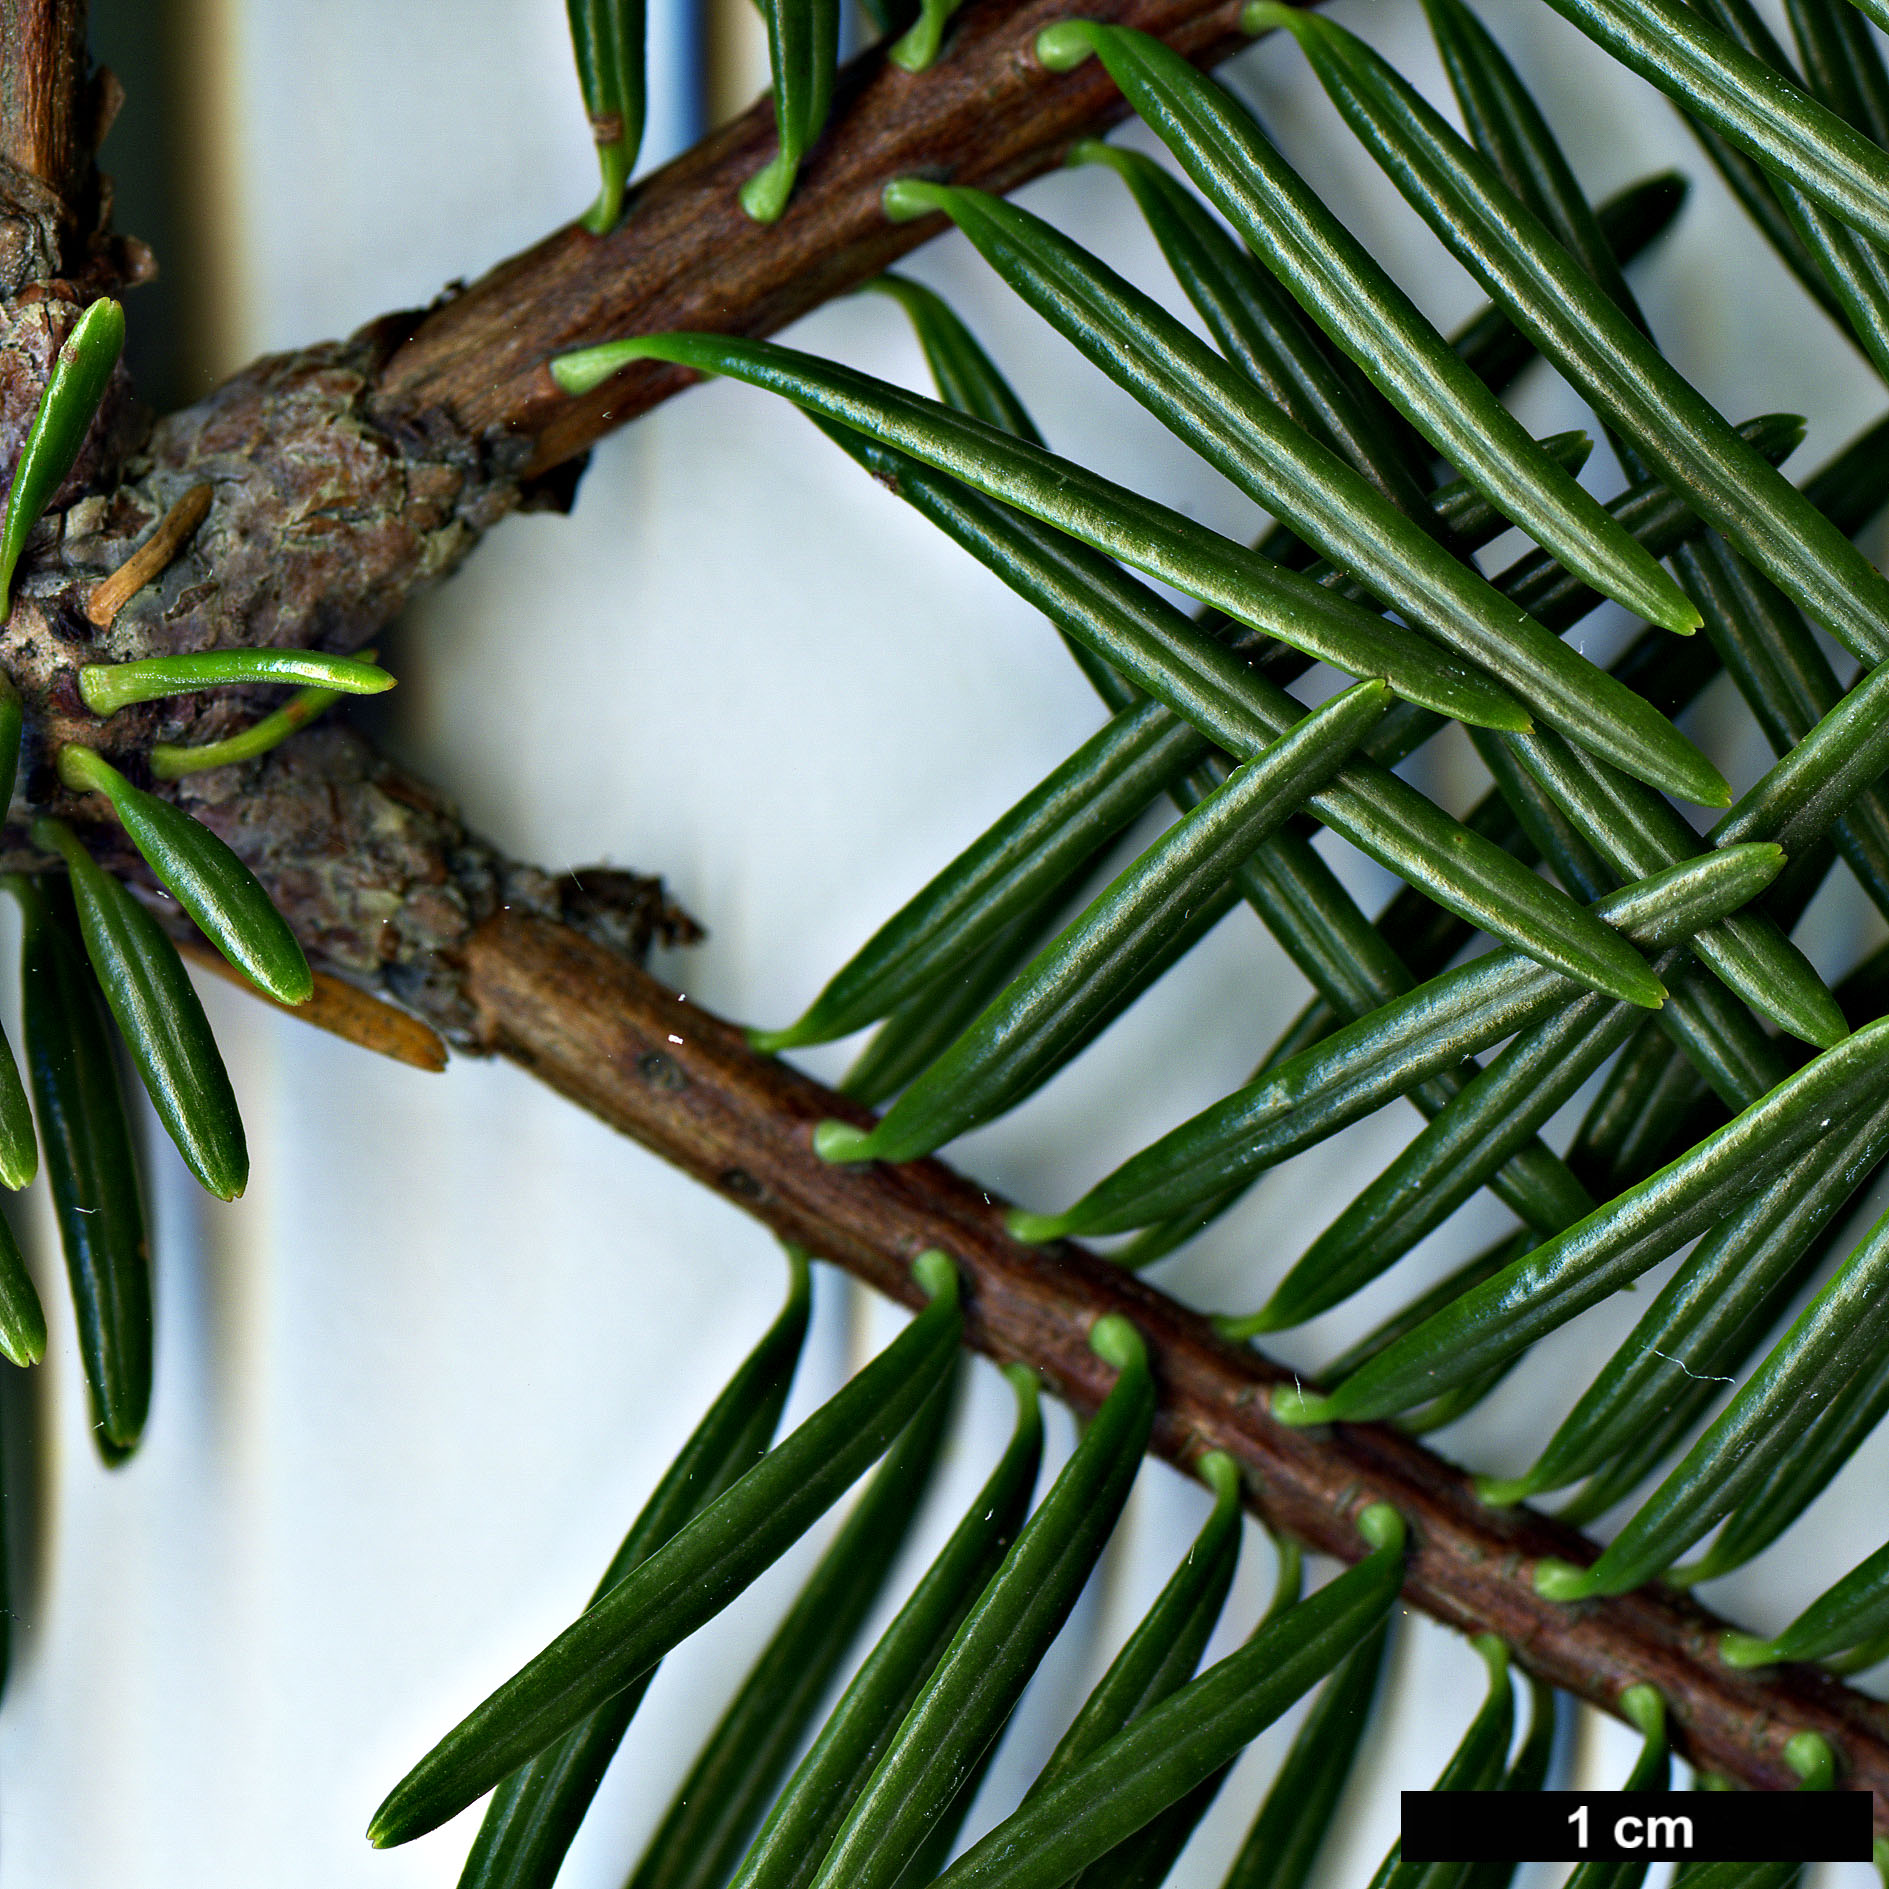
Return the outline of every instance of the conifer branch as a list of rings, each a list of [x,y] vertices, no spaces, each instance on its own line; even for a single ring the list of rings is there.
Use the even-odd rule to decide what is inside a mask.
[[[827,130],[800,170],[791,205],[777,223],[758,225],[739,208],[738,188],[771,151],[776,135],[768,98],[637,186],[616,229],[599,239],[574,222],[426,314],[380,369],[373,410],[391,426],[428,416],[475,440],[521,435],[531,441],[530,472],[560,464],[695,378],[682,370],[647,362],[586,397],[561,394],[545,367],[553,355],[625,334],[684,328],[765,336],[834,296],[854,289],[946,226],[939,215],[900,225],[885,216],[879,196],[888,179],[919,174],[1006,192],[1058,163],[1070,145],[1121,119],[1126,106],[1097,62],[1063,75],[1042,68],[1031,51],[1037,32],[1068,13],[1064,0],[974,0],[953,17],[947,54],[922,74],[905,73],[876,46],[841,68]],[[1088,12],[1157,35],[1195,62],[1207,66],[1252,42],[1238,28],[1239,0],[1110,0]]]
[[[516,507],[567,507],[583,450],[696,377],[668,366],[641,366],[585,398],[560,393],[547,370],[554,354],[632,331],[694,325],[762,335],[863,282],[944,226],[942,217],[894,224],[878,201],[887,178],[916,171],[1007,190],[1056,163],[1069,145],[1122,117],[1123,100],[1097,64],[1063,76],[1039,66],[1030,47],[1060,0],[976,0],[956,17],[948,57],[914,77],[869,50],[841,72],[833,121],[804,169],[788,214],[764,229],[739,210],[737,189],[774,133],[766,100],[640,185],[622,223],[601,239],[574,223],[424,313],[389,313],[349,338],[259,360],[143,436],[131,428],[128,382],[116,390],[73,479],[30,539],[0,657],[28,704],[30,791],[69,814],[44,766],[51,752],[94,727],[75,697],[72,636],[97,585],[123,567],[188,490],[210,483],[211,509],[183,552],[121,607],[92,658],[125,661],[227,647],[314,647],[345,654],[377,639],[416,593],[450,574],[491,526]],[[15,455],[46,367],[72,317],[69,278],[134,280],[145,252],[133,242],[90,236],[84,258],[51,240],[46,180],[0,164],[0,292],[55,295],[11,310],[7,342],[29,357],[12,402],[0,377],[0,464]],[[97,739],[109,759],[227,737],[248,706],[224,694],[128,711]],[[1203,64],[1239,49],[1238,0],[1118,0],[1106,13],[1159,34]],[[116,471],[134,449],[144,466],[120,483]]]
[[[464,947],[464,991],[481,1041],[768,1225],[903,1303],[918,1302],[908,1269],[918,1251],[940,1246],[961,1268],[967,1341],[996,1360],[1025,1363],[1081,1414],[1099,1407],[1110,1376],[1086,1345],[1094,1320],[1111,1312],[1131,1319],[1148,1343],[1162,1397],[1154,1447],[1183,1466],[1216,1448],[1240,1462],[1249,1509],[1302,1544],[1349,1562],[1365,1552],[1354,1517],[1372,1502],[1391,1502],[1411,1526],[1405,1593],[1411,1603],[1461,1631],[1496,1633],[1530,1672],[1611,1712],[1628,1686],[1648,1682],[1666,1699],[1675,1748],[1697,1766],[1759,1789],[1797,1788],[1783,1748],[1798,1731],[1815,1730],[1838,1752],[1843,1784],[1877,1792],[1877,1828],[1889,1830],[1889,1708],[1808,1665],[1741,1673],[1720,1662],[1715,1649],[1726,1624],[1689,1597],[1657,1582],[1620,1599],[1561,1606],[1537,1596],[1530,1572],[1546,1556],[1588,1564],[1600,1551],[1582,1535],[1528,1509],[1482,1505],[1462,1471],[1385,1425],[1342,1425],[1314,1433],[1274,1424],[1266,1400],[1295,1373],[1217,1336],[1206,1319],[1072,1242],[1036,1249],[1011,1240],[1003,1225],[1006,1202],[936,1160],[854,1167],[822,1163],[811,1147],[815,1124],[834,1117],[869,1126],[870,1113],[784,1064],[756,1054],[741,1031],[568,927],[507,911],[479,925]]]
[[[1287,1374],[1141,1281],[1072,1245],[1029,1249],[1004,1233],[1001,1202],[936,1161],[836,1169],[811,1152],[815,1121],[865,1118],[851,1103],[748,1048],[740,1032],[646,977],[633,960],[652,932],[687,926],[647,883],[556,882],[478,845],[443,804],[340,729],[293,741],[237,780],[172,789],[256,868],[308,947],[330,970],[389,991],[459,1044],[504,1054],[786,1235],[904,1300],[913,1255],[942,1245],[963,1269],[970,1339],[993,1356],[1028,1363],[1079,1410],[1094,1410],[1106,1386],[1085,1338],[1103,1313],[1126,1314],[1148,1338],[1163,1389],[1157,1447],[1181,1463],[1219,1447],[1242,1463],[1251,1507],[1294,1538],[1346,1560],[1360,1552],[1351,1519],[1372,1501],[1390,1501],[1412,1525],[1409,1600],[1457,1628],[1498,1633],[1543,1678],[1607,1709],[1641,1681],[1666,1697],[1677,1747],[1697,1764],[1759,1788],[1796,1787],[1783,1747],[1798,1732],[1819,1732],[1838,1753],[1845,1777],[1889,1804],[1889,1709],[1809,1667],[1737,1672],[1716,1657],[1721,1621],[1659,1584],[1620,1599],[1563,1607],[1537,1597],[1528,1572],[1541,1557],[1590,1562],[1594,1545],[1532,1512],[1482,1506],[1459,1470],[1387,1428],[1292,1431],[1270,1421],[1265,1400]],[[199,481],[215,483],[212,512],[188,547],[114,617],[103,648],[119,660],[237,644],[355,649],[375,638],[418,586],[444,575],[536,479],[687,382],[678,369],[646,363],[581,399],[559,394],[545,367],[551,355],[627,332],[687,326],[762,335],[870,277],[943,225],[885,219],[878,195],[886,178],[917,174],[1007,191],[1123,112],[1098,61],[1051,75],[1028,50],[1062,0],[975,0],[958,15],[948,58],[917,79],[868,52],[841,75],[833,121],[782,221],[763,231],[740,215],[735,194],[774,136],[763,104],[650,179],[610,236],[567,227],[426,314],[387,317],[352,341],[260,363],[143,442],[104,431],[77,498],[36,539],[0,656],[29,698],[38,746],[32,798],[64,811],[46,756],[82,726],[71,639],[93,589]],[[43,242],[49,195],[86,197],[99,114],[86,115],[79,0],[0,0],[9,77],[0,97],[0,270],[8,296],[49,283],[61,259]],[[1239,46],[1238,0],[1111,0],[1086,12],[1154,33],[1203,65]],[[118,717],[112,752],[218,736],[243,703],[148,709]],[[59,323],[9,303],[8,342],[44,365]],[[151,471],[103,498],[131,445],[144,444]],[[19,419],[0,401],[0,449]],[[308,519],[352,521],[313,536]]]

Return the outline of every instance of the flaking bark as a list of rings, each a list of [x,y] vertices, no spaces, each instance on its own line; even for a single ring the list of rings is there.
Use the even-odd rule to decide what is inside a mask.
[[[0,647],[0,657],[30,703],[29,797],[57,797],[45,767],[59,742],[82,739],[133,769],[154,741],[199,742],[226,736],[254,718],[276,691],[220,691],[128,708],[102,723],[85,709],[76,689],[79,666],[228,647],[290,647],[352,652],[383,632],[416,593],[450,573],[491,525],[521,502],[520,447],[486,449],[447,429],[389,432],[365,411],[386,347],[372,330],[356,339],[266,358],[225,383],[203,402],[159,422],[123,461],[121,480],[46,516],[29,548]],[[100,630],[85,610],[95,584],[123,563],[188,489],[206,481],[213,490],[208,514],[174,561]]]

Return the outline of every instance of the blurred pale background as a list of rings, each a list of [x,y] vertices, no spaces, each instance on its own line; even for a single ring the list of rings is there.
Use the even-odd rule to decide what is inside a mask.
[[[21,1619],[0,1736],[0,1859],[10,1889],[451,1885],[478,1813],[407,1849],[376,1856],[359,1834],[379,1797],[432,1740],[571,1617],[673,1449],[772,1313],[783,1271],[760,1230],[506,1066],[459,1062],[442,1078],[384,1064],[214,987],[204,992],[245,1104],[256,1179],[234,1209],[204,1202],[159,1139],[149,1138],[159,1294],[158,1392],[144,1449],[113,1475],[93,1455],[45,1200],[25,1212],[55,1332],[45,1368],[8,1388]],[[384,645],[402,680],[386,736],[504,847],[552,866],[601,860],[663,872],[711,937],[657,967],[699,999],[746,1020],[784,1021],[894,905],[1097,725],[1098,708],[1047,628],[774,401],[715,385],[690,393],[599,448],[573,517],[515,519]],[[339,333],[483,268],[584,206],[593,176],[558,0],[101,0],[96,38],[133,93],[106,164],[123,175],[126,226],[161,242],[168,281],[130,312],[147,386],[181,400],[253,353]],[[1536,0],[1490,0],[1484,8],[1601,193],[1676,163],[1697,185],[1679,231],[1638,278],[1661,339],[1728,412],[1805,412],[1812,465],[1884,406],[1883,394],[1735,218],[1666,104],[1611,70]],[[1021,1199],[1060,1203],[1124,1153],[1237,1081],[1301,999],[1298,979],[1243,909],[1067,1076],[956,1157]],[[1049,336],[952,240],[909,265],[951,295],[1024,389],[1051,443],[1241,534],[1251,508]],[[706,1638],[668,1661],[560,1879],[578,1889],[619,1884],[714,1714],[819,1546],[816,1535]],[[1107,1566],[1021,1710],[972,1828],[1001,1816],[1204,1512],[1198,1493],[1154,1464]],[[1373,1731],[1322,1884],[1363,1883],[1393,1835],[1397,1789],[1427,1785],[1473,1708],[1481,1667],[1457,1641],[1425,1627],[1404,1636],[1398,1702]],[[1237,69],[1284,145],[1445,321],[1477,298],[1334,126],[1289,47],[1268,45]],[[1416,1120],[1394,1112],[1273,1176],[1162,1281],[1202,1305],[1246,1304],[1324,1221],[1349,1163],[1381,1163]],[[1872,1447],[1773,1555],[1712,1596],[1749,1625],[1772,1628],[1882,1537],[1884,1453]],[[745,0],[696,32],[681,0],[657,0],[650,158],[678,149],[703,111],[750,97],[766,68]],[[1442,1447],[1479,1467],[1508,1468],[1632,1318],[1627,1301],[1565,1333]],[[1118,186],[1088,171],[1044,179],[1028,196],[1164,298],[1173,291]],[[1376,1292],[1278,1347],[1312,1367],[1498,1222],[1485,1197]],[[820,311],[792,338],[917,386],[922,369],[891,305],[872,297]],[[897,1324],[827,1278],[791,1419]],[[1292,1722],[1236,1773],[1176,1880],[1217,1883]],[[989,1465],[1004,1399],[986,1371],[929,1519],[934,1542]],[[1338,9],[1417,76],[1436,76],[1413,0]],[[1842,969],[1873,936],[1852,902],[1820,907],[1816,955]],[[1617,1783],[1631,1745],[1599,1719],[1575,1740],[1579,1782]],[[1244,1633],[1263,1603],[1272,1557],[1255,1530],[1219,1646]],[[1580,406],[1544,374],[1523,399],[1536,430],[1582,423]],[[1341,868],[1374,901],[1385,882],[1355,859]]]

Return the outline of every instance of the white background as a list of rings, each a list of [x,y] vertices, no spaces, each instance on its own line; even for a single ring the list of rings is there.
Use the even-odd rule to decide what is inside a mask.
[[[657,1474],[775,1307],[783,1271],[760,1229],[504,1065],[459,1062],[442,1078],[387,1065],[213,986],[204,991],[246,1110],[256,1178],[234,1208],[195,1195],[167,1148],[151,1143],[159,1324],[157,1393],[143,1451],[110,1474],[92,1452],[50,1220],[38,1189],[24,1214],[54,1332],[48,1361],[13,1399],[18,1598],[14,1675],[0,1720],[0,1862],[10,1889],[452,1884],[478,1812],[408,1849],[376,1856],[359,1834],[382,1794],[425,1748],[574,1613]],[[711,938],[656,968],[699,1000],[749,1021],[787,1020],[885,914],[1099,723],[1097,706],[1047,628],[778,404],[741,388],[695,390],[599,447],[574,517],[514,519],[384,645],[402,680],[389,737],[501,845],[550,866],[601,860],[664,873]],[[558,0],[197,0],[187,79],[168,92],[197,153],[199,345],[223,363],[346,330],[515,250],[589,200],[592,169]],[[1810,466],[1883,407],[1882,391],[1738,222],[1665,102],[1612,70],[1536,0],[1484,5],[1599,194],[1672,163],[1698,185],[1680,231],[1638,278],[1661,340],[1728,413],[1789,409],[1811,416]],[[1298,977],[1243,910],[1066,1078],[954,1157],[1024,1201],[1060,1205],[1141,1142],[1238,1081],[1303,997]],[[1052,444],[1235,533],[1252,529],[1251,508],[1053,339],[952,239],[909,265],[948,292],[1020,383]],[[814,1540],[661,1674],[560,1880],[582,1889],[620,1883],[706,1727],[818,1544]],[[1198,1493],[1150,1465],[1108,1570],[1027,1700],[974,1823],[1001,1815],[1202,1514]],[[1416,1120],[1397,1109],[1270,1178],[1161,1283],[1205,1306],[1249,1305]],[[1394,1831],[1396,1789],[1429,1782],[1473,1709],[1481,1667],[1459,1642],[1428,1628],[1405,1636],[1397,1705],[1381,1715],[1321,1882],[1364,1882]],[[1478,299],[1337,130],[1289,46],[1267,45],[1238,70],[1283,145],[1445,323]],[[1749,1625],[1772,1628],[1881,1538],[1883,1452],[1870,1450],[1782,1548],[1710,1597]],[[1514,1470],[1637,1309],[1629,1298],[1559,1337],[1444,1447],[1479,1468]],[[1118,183],[1090,172],[1046,178],[1026,198],[1166,298],[1173,292]],[[1485,1196],[1379,1290],[1277,1347],[1309,1368],[1501,1221]],[[869,297],[816,313],[790,338],[918,386],[922,369],[890,303]],[[897,1324],[828,1278],[793,1407],[802,1415]],[[1177,1881],[1217,1883],[1290,1725],[1236,1775]],[[989,1466],[1005,1401],[985,1373],[931,1518],[934,1540]],[[1437,92],[1415,0],[1336,8]],[[1876,934],[1842,901],[1820,909],[1818,961],[1843,969]],[[1595,1720],[1581,1736],[1582,1782],[1618,1782],[1632,1741]],[[1251,1625],[1271,1574],[1255,1530],[1221,1644]],[[1581,422],[1579,403],[1541,375],[1523,401],[1537,431]],[[682,105],[659,84],[654,144],[677,137]],[[1737,788],[1764,763],[1750,742],[1732,749]],[[1352,860],[1349,882],[1376,901],[1384,880]]]

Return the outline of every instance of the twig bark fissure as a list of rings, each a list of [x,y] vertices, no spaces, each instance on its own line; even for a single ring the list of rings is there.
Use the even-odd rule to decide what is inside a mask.
[[[783,1063],[755,1054],[741,1031],[592,941],[538,917],[500,912],[473,931],[465,948],[465,987],[481,1041],[765,1223],[907,1305],[920,1300],[908,1266],[925,1247],[943,1247],[962,1271],[967,1343],[998,1360],[1026,1363],[1080,1413],[1098,1407],[1110,1375],[1086,1346],[1087,1331],[1102,1314],[1127,1315],[1147,1339],[1162,1394],[1154,1448],[1181,1465],[1216,1447],[1241,1463],[1249,1508],[1306,1546],[1347,1561],[1366,1552],[1352,1521],[1369,1502],[1391,1501],[1411,1526],[1405,1595],[1417,1607],[1463,1632],[1496,1632],[1530,1672],[1609,1711],[1630,1684],[1652,1683],[1667,1700],[1675,1747],[1694,1764],[1759,1789],[1796,1789],[1783,1747],[1798,1731],[1820,1732],[1837,1752],[1844,1784],[1875,1791],[1877,1829],[1889,1832],[1889,1707],[1808,1666],[1741,1672],[1722,1665],[1714,1649],[1727,1624],[1688,1596],[1659,1583],[1617,1599],[1563,1606],[1537,1596],[1532,1566],[1548,1556],[1586,1565],[1600,1552],[1586,1537],[1527,1508],[1493,1509],[1479,1502],[1465,1473],[1390,1427],[1343,1424],[1317,1434],[1276,1424],[1267,1413],[1271,1388],[1295,1376],[1253,1350],[1223,1341],[1208,1322],[1136,1276],[1069,1242],[1034,1249],[1010,1238],[1001,1219],[1007,1203],[935,1159],[898,1165],[830,1166],[812,1152],[813,1127],[829,1117],[870,1125],[870,1113]]]
[[[0,0],[0,43],[6,50],[0,65],[0,159],[35,178],[68,203],[74,198],[92,152],[94,126],[84,122],[87,11],[86,0]]]

